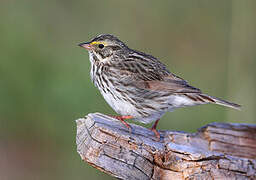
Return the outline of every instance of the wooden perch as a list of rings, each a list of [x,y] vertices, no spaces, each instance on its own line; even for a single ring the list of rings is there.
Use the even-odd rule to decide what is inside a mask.
[[[158,143],[152,131],[138,125],[130,124],[132,128],[131,134],[126,127],[117,120],[102,114],[97,113],[90,114],[85,118],[77,119],[77,135],[76,140],[77,146],[77,150],[83,160],[87,162],[96,168],[117,178],[130,180],[137,179],[141,180],[144,179],[207,179],[256,179],[256,125],[248,124],[220,123],[211,123],[199,129],[197,133],[190,133],[171,131],[160,131],[161,139]]]

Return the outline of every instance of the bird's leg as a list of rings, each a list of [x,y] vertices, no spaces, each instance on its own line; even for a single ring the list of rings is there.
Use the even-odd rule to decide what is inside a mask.
[[[130,125],[126,122],[124,121],[127,119],[131,119],[134,117],[132,116],[110,116],[122,122],[129,130],[130,132],[131,130],[131,129]]]
[[[158,123],[160,119],[157,119],[153,125],[150,130],[154,132],[155,136],[156,136],[158,141],[160,140],[160,134],[156,129]]]

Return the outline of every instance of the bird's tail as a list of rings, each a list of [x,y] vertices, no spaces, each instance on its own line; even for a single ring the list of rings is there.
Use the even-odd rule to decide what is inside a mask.
[[[223,100],[219,98],[211,96],[204,94],[200,94],[199,96],[205,100],[206,100],[210,103],[212,103],[228,107],[233,108],[239,110],[241,110],[241,105],[235,103],[229,102],[225,100]]]

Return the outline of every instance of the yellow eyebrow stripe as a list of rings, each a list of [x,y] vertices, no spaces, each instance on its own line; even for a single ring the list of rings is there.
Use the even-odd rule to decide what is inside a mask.
[[[90,43],[91,45],[100,44],[107,45],[105,44],[107,43],[98,41],[94,41]]]

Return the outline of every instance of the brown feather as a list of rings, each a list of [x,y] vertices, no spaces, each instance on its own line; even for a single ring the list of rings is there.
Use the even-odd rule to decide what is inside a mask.
[[[152,81],[137,81],[133,83],[136,87],[143,89],[145,89],[155,91],[167,91],[171,93],[198,93],[202,92],[198,89],[191,86],[187,84],[181,83],[178,81],[160,81],[154,80]]]

